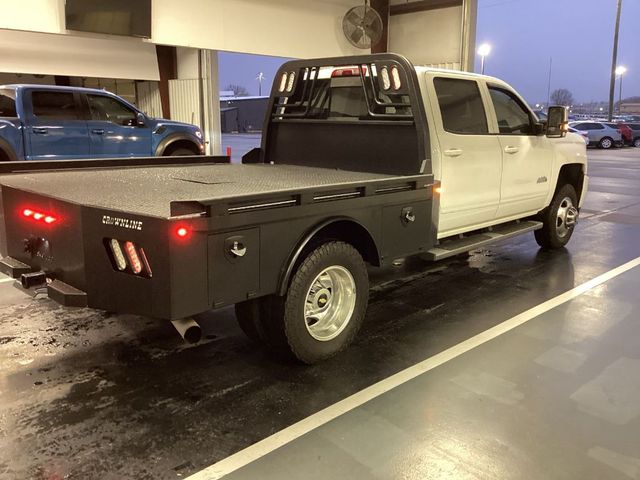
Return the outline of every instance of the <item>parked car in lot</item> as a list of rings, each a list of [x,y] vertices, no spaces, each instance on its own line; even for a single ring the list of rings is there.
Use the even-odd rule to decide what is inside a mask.
[[[201,131],[197,126],[169,120],[155,119],[149,117],[121,98],[104,90],[83,88],[34,85],[2,85],[0,89],[0,161],[90,158],[140,157],[171,155],[200,155],[204,150]]]
[[[632,139],[631,144],[635,147],[640,147],[640,123],[631,123],[627,124],[631,131]]]
[[[572,127],[569,127],[568,130],[569,132],[578,134],[582,137],[587,145],[589,144],[589,133],[586,131],[582,130],[578,130]]]
[[[534,113],[540,121],[546,121],[547,119],[547,115],[544,111],[540,110],[536,110],[538,111],[534,111]]]
[[[570,122],[569,126],[575,129],[588,132],[590,146],[596,146],[604,149],[608,149],[614,146],[621,146],[623,142],[621,131],[616,127],[612,127],[602,122],[590,121],[578,121],[576,122]]]
[[[633,133],[630,127],[626,123],[622,122],[604,122],[604,124],[612,128],[619,130],[622,136],[623,145],[632,145],[633,141]]]

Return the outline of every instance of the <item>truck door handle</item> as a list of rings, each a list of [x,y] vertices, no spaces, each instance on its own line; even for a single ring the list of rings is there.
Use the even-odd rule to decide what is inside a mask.
[[[455,157],[459,156],[464,152],[460,149],[456,148],[450,148],[452,149],[445,150],[444,153],[446,156]]]
[[[103,129],[93,129],[92,128],[91,133],[99,135],[103,135],[105,132],[105,130]]]
[[[504,149],[505,153],[512,154],[519,152],[519,147],[515,146],[506,146]]]
[[[37,127],[33,127],[31,131],[35,134],[46,134],[48,133],[48,129],[46,128]]]

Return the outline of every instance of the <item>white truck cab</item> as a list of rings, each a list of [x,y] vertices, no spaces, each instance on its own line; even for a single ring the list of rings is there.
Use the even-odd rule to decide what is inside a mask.
[[[505,82],[496,78],[470,73],[424,67],[416,68],[429,121],[429,133],[431,140],[432,167],[436,179],[441,182],[439,215],[437,229],[439,239],[536,215],[551,204],[559,183],[574,178],[581,184],[574,185],[575,199],[569,195],[562,208],[574,216],[558,220],[574,222],[577,208],[581,206],[587,187],[587,160],[585,143],[578,135],[570,133],[560,138],[550,138],[545,135],[541,124],[521,96]]]

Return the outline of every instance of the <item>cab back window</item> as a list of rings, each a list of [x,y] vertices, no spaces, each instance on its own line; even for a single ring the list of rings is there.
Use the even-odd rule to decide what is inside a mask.
[[[447,132],[465,134],[488,134],[487,118],[477,82],[472,80],[457,79],[453,78],[437,77],[434,82],[444,128]]]
[[[0,117],[17,117],[16,107],[15,100],[15,92],[12,90],[4,89],[0,89]]]
[[[79,119],[74,98],[73,93],[69,92],[45,91],[33,91],[32,95],[33,113],[36,117],[44,119],[71,120],[75,120]]]
[[[359,74],[331,76],[332,67],[324,67],[315,81],[305,79],[306,87],[302,81],[293,95],[277,108],[273,117],[277,118],[282,114],[294,117],[318,120],[340,121],[381,120],[405,120],[412,116],[409,94],[404,93],[373,91],[372,83],[379,81],[375,75],[373,80],[366,74],[363,81]]]

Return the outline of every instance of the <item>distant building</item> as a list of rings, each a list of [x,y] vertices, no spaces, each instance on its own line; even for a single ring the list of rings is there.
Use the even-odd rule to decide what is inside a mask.
[[[246,96],[238,97],[222,95],[230,92],[220,92],[221,127],[222,133],[238,133],[257,132],[261,132],[269,97],[267,96]]]
[[[626,103],[622,102],[621,109],[620,113],[625,114],[640,114],[640,102],[634,102]]]

